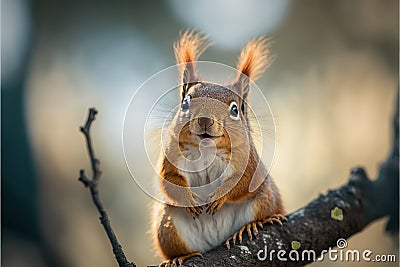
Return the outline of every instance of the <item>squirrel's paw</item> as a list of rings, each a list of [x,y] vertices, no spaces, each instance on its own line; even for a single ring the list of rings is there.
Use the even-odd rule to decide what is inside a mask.
[[[273,224],[275,222],[281,225],[283,221],[287,221],[286,217],[281,214],[275,214],[263,220],[255,221],[249,223],[243,226],[238,230],[240,231],[235,232],[232,237],[229,238],[225,243],[229,251],[230,247],[230,241],[232,241],[235,246],[238,239],[240,244],[242,243],[242,237],[244,230],[246,230],[250,240],[252,240],[253,235],[256,236],[258,235],[258,228],[259,226],[262,230],[264,223],[269,223]]]
[[[225,203],[226,201],[226,197],[224,196],[220,197],[220,195],[213,192],[208,197],[206,207],[206,212],[210,214],[211,215],[213,215],[220,210]]]
[[[163,267],[172,267],[181,266],[184,260],[185,260],[192,257],[197,256],[203,257],[203,255],[199,252],[192,252],[192,253],[182,256],[174,258],[174,259],[164,261],[158,266]]]
[[[186,212],[195,219],[199,217],[202,212],[203,208],[200,205],[198,201],[202,200],[201,199],[199,195],[189,189],[188,190],[186,193],[185,200],[185,205],[187,205],[187,207],[185,207]]]
[[[285,221],[287,221],[287,219],[284,215],[280,214],[275,214],[261,221],[262,224],[269,223],[273,224],[275,222],[281,225]]]
[[[260,221],[253,221],[248,224],[243,226],[229,238],[227,239],[225,243],[229,251],[230,247],[230,241],[232,241],[234,246],[235,244],[236,246],[236,241],[239,240],[240,245],[242,242],[242,237],[244,230],[247,230],[247,233],[251,241],[253,235],[252,232],[256,235],[258,234],[258,230],[257,227],[258,225],[261,229],[262,227],[262,222]]]

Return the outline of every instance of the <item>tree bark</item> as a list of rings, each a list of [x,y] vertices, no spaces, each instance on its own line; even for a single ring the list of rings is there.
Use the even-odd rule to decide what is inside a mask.
[[[205,254],[203,258],[195,257],[184,262],[183,266],[266,266],[300,266],[315,260],[308,257],[306,252],[304,258],[300,257],[304,250],[312,250],[316,252],[316,260],[322,252],[338,245],[343,247],[344,243],[338,243],[361,231],[370,223],[377,219],[388,216],[389,220],[386,226],[387,232],[398,232],[399,224],[399,102],[397,102],[393,118],[393,136],[392,149],[386,161],[381,165],[378,177],[373,181],[369,179],[363,168],[355,168],[351,170],[350,178],[347,184],[336,190],[331,190],[325,195],[321,195],[306,206],[287,216],[288,221],[282,225],[265,225],[256,239],[250,240],[246,233],[242,244],[234,246],[229,250],[223,245]],[[289,254],[292,249],[292,241],[299,242],[301,247],[296,250],[300,260],[290,260],[295,258],[295,253],[289,258]],[[339,220],[332,218],[331,212],[336,208],[342,209],[343,219]],[[287,251],[281,258],[286,258],[287,261],[278,260],[277,250]],[[263,261],[259,259],[257,254],[263,258],[267,247],[267,258]],[[270,259],[269,254],[272,250],[276,250]]]
[[[336,190],[330,190],[326,195],[321,195],[306,206],[287,216],[287,220],[282,226],[277,224],[271,225],[265,225],[255,238],[251,239],[244,233],[242,244],[237,244],[229,250],[223,244],[204,254],[203,258],[193,257],[184,262],[183,266],[205,266],[209,267],[216,266],[295,266],[304,265],[318,259],[321,253],[325,254],[331,248],[337,246],[341,249],[346,247],[346,239],[356,233],[362,231],[370,222],[388,215],[389,221],[385,229],[390,232],[398,232],[399,218],[399,102],[397,101],[393,119],[393,146],[386,161],[381,164],[378,177],[373,181],[369,179],[363,168],[355,168],[351,170],[350,178],[347,184]],[[89,130],[90,125],[94,118],[94,109],[89,112],[88,122],[81,129],[86,138],[94,175],[90,181],[82,170],[80,174],[80,181],[91,189],[92,197],[101,215],[101,221],[110,239],[119,266],[135,266],[127,260],[110,225],[106,212],[102,206],[98,197],[97,184],[101,172],[98,168],[98,160],[94,157]],[[279,259],[277,252],[281,250],[280,258],[286,259],[286,261]]]

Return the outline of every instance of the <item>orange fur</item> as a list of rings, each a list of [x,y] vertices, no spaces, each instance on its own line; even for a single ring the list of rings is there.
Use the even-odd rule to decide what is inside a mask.
[[[198,58],[205,50],[210,44],[207,40],[207,37],[199,33],[195,34],[194,30],[190,30],[183,33],[180,38],[178,42],[175,43],[174,48],[175,55],[177,63],[179,64],[196,61]]]
[[[238,217],[245,218],[239,223],[243,226],[240,231],[262,224],[275,215],[284,213],[282,202],[277,188],[271,177],[265,177],[261,169],[265,168],[258,155],[249,131],[247,123],[247,112],[239,111],[240,119],[230,117],[228,107],[234,102],[240,105],[249,92],[249,79],[256,80],[271,63],[271,59],[269,47],[270,40],[263,37],[252,40],[245,46],[240,55],[237,67],[241,74],[232,84],[223,86],[206,82],[199,82],[189,85],[196,78],[195,67],[194,63],[209,44],[204,36],[196,33],[192,30],[182,34],[180,40],[174,45],[174,49],[177,63],[182,64],[180,70],[180,82],[183,81],[182,92],[183,98],[187,94],[191,95],[190,109],[191,117],[186,117],[178,112],[169,127],[169,140],[166,146],[165,154],[161,156],[160,172],[162,193],[170,200],[170,204],[162,204],[162,209],[153,212],[155,223],[153,227],[153,233],[157,250],[167,262],[178,259],[183,260],[206,250],[195,246],[201,242],[208,233],[218,233],[226,227],[229,235],[234,233],[235,229],[231,229],[230,221],[225,221],[224,217],[232,206],[239,207],[233,214]],[[232,170],[212,191],[206,193],[207,199],[198,200],[199,195],[191,191],[189,185],[202,173],[196,172],[194,176],[177,168],[179,161],[190,151],[198,149],[199,143],[204,133],[213,137],[218,152],[227,156],[227,160]],[[182,216],[190,216],[202,223],[213,223],[212,219],[203,221],[210,217],[199,216],[206,212],[213,215],[218,212],[221,216],[221,221],[214,221],[211,228],[203,227],[193,227],[185,221],[182,225]],[[262,183],[253,192],[248,190],[254,176]],[[199,118],[210,118],[213,122],[209,127],[197,122]],[[218,175],[207,174],[207,179],[218,178]],[[251,213],[246,217],[246,211],[250,206]],[[194,230],[207,232],[201,232],[193,237]],[[212,229],[219,222],[223,222],[218,228]],[[181,207],[170,206],[173,204],[181,204]],[[269,221],[279,221],[279,217]],[[213,243],[206,241],[216,246],[221,243]],[[202,239],[194,241],[197,236]],[[198,205],[204,205],[203,210]],[[219,106],[216,102],[224,104]]]
[[[255,213],[255,221],[259,221],[269,217],[275,214],[285,214],[285,212],[278,189],[275,184],[273,180],[269,178],[262,184],[258,190],[257,197],[254,203]]]
[[[184,81],[184,71],[187,67],[189,71],[189,82],[193,82],[196,78],[195,69],[195,64],[184,64],[187,63],[191,63],[197,61],[199,57],[206,49],[211,43],[207,41],[207,37],[199,33],[197,33],[193,30],[189,30],[181,34],[179,41],[174,44],[174,51],[176,59],[177,64],[183,64],[179,67],[180,75],[180,82]]]
[[[254,81],[258,79],[265,70],[269,67],[272,62],[270,50],[270,45],[271,39],[265,38],[264,36],[254,39],[247,43],[247,44],[243,49],[239,57],[237,68],[240,72],[244,74]]]
[[[179,237],[179,235],[175,226],[169,213],[169,209],[163,209],[158,211],[157,216],[160,217],[156,220],[160,222],[159,229],[157,233],[157,238],[155,238],[155,245],[157,246],[157,250],[161,252],[163,259],[169,259],[179,257],[190,253],[190,250]]]

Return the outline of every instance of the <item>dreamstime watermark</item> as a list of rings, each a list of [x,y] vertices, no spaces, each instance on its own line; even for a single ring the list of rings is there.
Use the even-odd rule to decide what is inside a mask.
[[[278,250],[268,250],[267,246],[257,252],[257,256],[258,260],[263,261],[272,261],[276,259],[280,261],[309,262],[328,260],[334,262],[340,261],[343,262],[396,262],[396,255],[390,254],[378,254],[374,255],[372,251],[368,249],[360,251],[355,249],[351,250],[346,248],[348,244],[345,238],[339,238],[336,245],[338,249],[329,248],[328,250],[322,250],[322,252],[318,253],[314,250],[304,249],[305,250],[294,249],[287,251],[282,249]]]

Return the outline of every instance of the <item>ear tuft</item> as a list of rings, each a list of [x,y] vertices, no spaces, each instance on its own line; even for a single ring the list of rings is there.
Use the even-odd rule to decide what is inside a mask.
[[[253,81],[257,80],[265,70],[269,67],[273,60],[271,58],[270,47],[271,39],[263,36],[252,40],[243,48],[238,61],[238,65],[237,69],[242,73],[249,77]]]
[[[178,41],[174,45],[174,50],[177,64],[182,64],[180,68],[180,82],[184,83],[182,95],[183,96],[185,95],[188,88],[188,84],[192,82],[197,80],[197,76],[195,70],[195,66],[193,62],[198,60],[198,58],[205,50],[210,44],[207,40],[207,36],[200,33],[197,33],[193,30],[188,30],[183,33]]]
[[[210,44],[207,40],[207,36],[200,33],[197,33],[193,30],[188,30],[183,33],[178,41],[174,45],[174,50],[177,63],[178,64],[186,63],[196,61],[198,58],[205,50]]]

